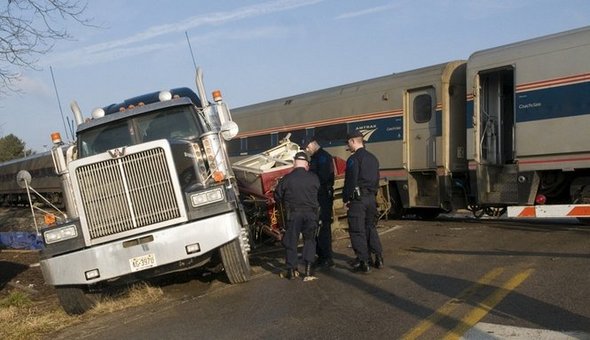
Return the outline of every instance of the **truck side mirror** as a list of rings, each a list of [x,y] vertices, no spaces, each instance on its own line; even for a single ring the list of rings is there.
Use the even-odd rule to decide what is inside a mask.
[[[235,122],[231,121],[226,121],[226,122],[222,124],[220,132],[224,140],[228,141],[232,139],[237,135],[239,131],[239,127],[238,126]]]

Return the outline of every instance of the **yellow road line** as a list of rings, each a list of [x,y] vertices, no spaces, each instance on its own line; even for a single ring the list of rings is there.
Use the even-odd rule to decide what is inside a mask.
[[[503,272],[504,268],[500,267],[497,267],[487,273],[479,279],[476,283],[462,291],[461,293],[451,300],[447,302],[426,319],[421,322],[415,327],[403,335],[401,339],[407,340],[411,339],[415,339],[424,333],[443,318],[449,316],[451,312],[459,306],[461,301],[469,298],[485,285],[489,284],[489,283]]]
[[[513,290],[517,287],[531,275],[534,269],[529,269],[519,273],[506,282],[505,284],[496,290],[476,307],[469,312],[466,316],[462,318],[457,326],[444,337],[445,340],[458,339],[468,330],[474,326],[478,322]]]

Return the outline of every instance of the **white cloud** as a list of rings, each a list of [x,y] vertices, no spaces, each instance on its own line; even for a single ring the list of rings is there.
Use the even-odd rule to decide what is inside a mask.
[[[162,44],[153,44],[133,47],[132,45],[153,39],[167,34],[183,32],[197,27],[219,25],[229,22],[294,9],[319,3],[325,0],[277,0],[240,8],[230,11],[203,14],[174,23],[154,26],[136,34],[121,39],[113,40],[81,48],[75,51],[54,54],[46,58],[43,63],[47,65],[61,64],[66,67],[95,64],[149,52],[162,47]],[[257,35],[261,32],[253,32]]]
[[[28,95],[35,95],[39,96],[46,97],[52,96],[52,90],[50,86],[44,82],[38,79],[29,77],[25,75],[21,75],[15,82],[14,86],[15,85],[19,90]]]
[[[351,12],[345,13],[338,16],[334,19],[340,20],[341,19],[348,19],[380,12],[387,11],[393,9],[402,7],[402,3],[392,3],[392,4],[375,7],[367,8],[362,10]]]

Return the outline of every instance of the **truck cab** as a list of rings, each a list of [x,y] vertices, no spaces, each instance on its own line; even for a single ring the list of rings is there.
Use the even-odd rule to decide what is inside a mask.
[[[67,213],[59,220],[42,231],[45,246],[40,263],[46,282],[55,287],[62,306],[70,314],[81,314],[93,306],[95,293],[112,282],[140,279],[204,265],[219,254],[230,283],[246,282],[250,279],[249,249],[249,229],[225,147],[225,140],[234,137],[237,128],[218,91],[214,91],[214,100],[211,105],[205,98],[204,89],[198,75],[197,80],[199,95],[187,88],[150,93],[94,110],[90,119],[84,119],[76,103],[71,106],[78,124],[76,142],[64,156],[58,136],[54,141],[53,155],[57,173],[62,180]]]

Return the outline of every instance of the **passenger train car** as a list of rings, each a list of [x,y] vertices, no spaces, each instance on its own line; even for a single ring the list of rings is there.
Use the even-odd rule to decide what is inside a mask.
[[[230,155],[237,157],[252,154],[273,146],[287,133],[291,132],[296,142],[314,134],[334,156],[348,157],[344,147],[346,133],[357,129],[364,134],[368,149],[379,157],[383,176],[389,179],[394,213],[396,217],[409,212],[430,218],[441,212],[467,207],[476,213],[501,214],[506,207],[512,207],[514,216],[533,217],[557,204],[560,209],[553,212],[558,215],[583,217],[590,216],[590,208],[572,206],[590,202],[590,135],[586,132],[590,122],[590,26],[473,53],[466,61],[456,61],[288,97],[232,110],[234,117],[242,132],[230,147]]]
[[[354,83],[240,108],[233,110],[233,117],[242,131],[239,139],[229,143],[230,157],[260,152],[278,142],[286,133],[291,133],[291,140],[299,144],[305,137],[314,135],[327,150],[336,156],[347,158],[347,153],[344,146],[347,133],[357,129],[363,133],[371,151],[378,155],[383,176],[390,178],[390,194],[399,212],[403,201],[405,208],[414,208],[420,214],[431,215],[442,206],[450,211],[453,189],[452,174],[465,172],[467,168],[465,152],[465,62],[455,61],[411,71]],[[407,143],[408,138],[415,142]]]
[[[60,205],[62,202],[62,190],[61,183],[55,172],[52,158],[50,152],[44,152],[26,157],[5,162],[0,165],[0,205],[9,205],[28,204],[27,189],[19,186],[17,182],[17,175],[20,170],[27,170],[31,175],[32,179],[30,185],[52,203]],[[37,195],[31,192],[33,201],[40,200]]]

